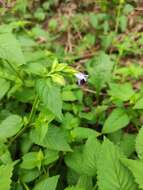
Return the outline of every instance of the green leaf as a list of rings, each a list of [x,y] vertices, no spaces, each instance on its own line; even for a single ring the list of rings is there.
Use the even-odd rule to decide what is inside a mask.
[[[67,139],[65,131],[61,128],[56,127],[52,126],[51,125],[48,129],[48,131],[44,139],[43,144],[44,145],[48,148],[50,149],[62,151],[71,151],[71,149],[67,141]]]
[[[128,158],[135,150],[135,137],[137,137],[133,134],[126,134],[126,132],[123,136],[122,140],[121,138],[120,147],[121,149]]]
[[[93,187],[92,177],[87,176],[83,175],[81,176],[80,176],[78,180],[77,187],[84,188],[82,189],[89,190],[90,189],[91,190]]]
[[[63,190],[85,190],[85,189],[78,187],[74,186],[70,186],[72,187],[68,187]]]
[[[119,84],[114,83],[110,84],[110,86],[109,95],[114,99],[118,99],[122,101],[126,101],[130,100],[130,99],[134,94],[135,93],[133,89],[132,90],[132,85],[129,83]]]
[[[122,33],[123,32],[126,30],[127,26],[127,17],[123,15],[122,14],[119,18],[119,22]]]
[[[25,59],[20,46],[18,42],[15,37],[14,37],[12,33],[8,32],[2,33],[0,33],[0,58],[4,59],[11,63],[12,64],[16,65],[14,66],[19,66],[25,64]]]
[[[77,98],[74,92],[69,90],[64,90],[62,94],[62,97],[63,101],[72,101],[70,102],[75,101],[77,100]]]
[[[0,189],[3,190],[10,190],[11,188],[10,187],[12,174],[13,168],[13,164],[8,164],[6,165],[1,165],[0,168]]]
[[[128,125],[129,121],[129,117],[128,116],[124,110],[125,109],[116,108],[116,109],[112,111],[112,112],[106,120],[104,124],[102,132],[105,133],[111,133],[116,131]]]
[[[66,129],[78,128],[77,127],[79,126],[80,120],[78,117],[76,117],[70,113],[68,111],[64,116],[62,123],[62,127]]]
[[[37,81],[36,85],[36,89],[39,96],[45,107],[51,111],[55,116],[61,120],[63,116],[62,115],[62,100],[61,95],[60,88],[53,83],[48,80],[41,79]]]
[[[83,175],[91,176],[95,176],[96,174],[97,162],[98,155],[100,148],[100,144],[97,140],[95,136],[91,136],[87,141],[85,145],[83,146],[78,147],[80,148],[75,149],[73,153],[70,153],[65,156],[65,161],[68,167],[72,169],[78,173],[82,175],[85,174]]]
[[[32,62],[27,64],[26,64],[24,68],[25,71],[29,74],[37,75],[42,76],[45,72],[46,74],[46,67],[44,66],[45,65],[40,62]]]
[[[93,129],[80,127],[77,127],[72,130],[71,131],[71,136],[76,139],[86,139],[92,136],[97,136],[95,137],[99,136],[100,133],[99,133],[94,130]]]
[[[35,128],[32,129],[30,133],[30,137],[32,141],[36,144],[40,144],[39,145],[43,144],[44,139],[46,136],[48,130],[48,126],[49,127],[47,123],[44,123],[40,125],[36,125]]]
[[[135,144],[137,155],[138,153],[138,156],[141,160],[143,157],[143,127],[141,127],[138,134],[137,133],[136,142],[136,146]]]
[[[22,125],[22,118],[20,116],[16,115],[11,115],[9,116],[4,120],[0,123],[0,139],[5,139],[14,135],[21,129]]]
[[[58,74],[53,74],[51,77],[53,81],[54,82],[62,86],[63,86],[67,83],[66,82],[63,76]]]
[[[4,79],[0,79],[0,101],[2,99],[9,89],[10,87],[10,83]]]
[[[28,4],[28,0],[17,0],[16,3],[15,7],[13,7],[17,10],[16,11],[22,12],[20,13],[24,14],[26,13],[26,9]]]
[[[143,98],[142,98],[138,100],[134,106],[133,109],[143,109]]]
[[[44,165],[48,165],[52,163],[58,159],[59,157],[59,152],[58,151],[46,149],[44,152],[44,158],[43,163]]]
[[[121,159],[122,163],[131,171],[134,177],[136,182],[139,186],[140,189],[143,189],[143,162],[142,162],[138,160],[123,159]]]
[[[27,183],[32,181],[37,178],[40,174],[40,172],[38,168],[35,168],[30,170],[28,169],[29,170],[23,169],[21,169],[20,172],[20,178],[22,181]]]
[[[23,155],[29,151],[33,144],[29,136],[29,135],[26,134],[28,133],[24,134],[20,139],[20,140],[19,144],[20,142],[19,146],[20,144],[20,148],[22,155]]]
[[[98,25],[98,18],[96,14],[92,13],[91,12],[89,16],[90,22],[93,28],[97,29]]]
[[[131,156],[134,151],[135,153],[135,141],[136,135],[134,134],[124,133],[124,131],[122,130],[118,130],[118,131],[108,134],[108,138],[114,143],[119,146],[122,151],[127,157]]]
[[[41,163],[43,159],[43,154],[41,150],[38,152],[29,152],[24,155],[22,159],[22,162],[20,166],[22,167],[20,168],[27,169],[32,169],[36,167],[40,168],[41,167]]]
[[[47,177],[36,184],[32,190],[56,190],[57,183],[59,178],[58,174],[57,176],[49,177]]]
[[[128,4],[126,3],[123,9],[123,13],[127,15],[133,11],[134,10],[134,6],[130,4]]]
[[[130,172],[130,171],[121,164],[120,160],[123,156],[120,150],[111,142],[107,139],[103,142],[101,149],[101,151],[99,155],[97,167],[97,174],[98,184],[99,190],[108,190],[106,189],[115,190],[137,190],[137,187]]]
[[[31,130],[30,137],[31,139],[34,143],[44,147],[46,147],[50,149],[61,151],[71,151],[71,149],[67,141],[66,135],[65,131],[61,128],[56,127],[52,126],[49,126],[46,134],[44,138],[43,139],[42,141],[39,137],[39,136],[38,132],[36,128]],[[40,130],[39,133],[41,133]],[[41,130],[43,130],[42,128]]]
[[[109,83],[112,77],[112,72],[114,63],[111,61],[110,56],[106,54],[103,52],[101,52],[88,62],[87,61],[86,67],[87,65],[87,69],[89,73],[89,82],[96,88],[97,92],[98,94],[100,90],[108,83]]]
[[[19,101],[23,103],[31,103],[31,100],[32,102],[35,96],[35,93],[32,88],[28,88],[24,87],[23,88],[15,89],[14,90],[14,93],[12,91],[12,96],[14,94],[14,97]],[[16,85],[14,88],[15,88],[16,87],[17,88]],[[16,89],[16,93],[15,91]]]
[[[10,152],[9,153],[8,148],[4,153],[0,155],[0,161],[4,164],[12,163],[12,160]]]

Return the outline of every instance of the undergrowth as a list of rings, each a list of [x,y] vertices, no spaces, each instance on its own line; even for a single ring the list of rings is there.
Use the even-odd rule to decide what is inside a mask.
[[[92,0],[34,0],[22,0],[8,1],[0,0],[0,9],[0,190],[116,190],[136,190],[143,189],[143,92],[143,19],[143,5],[141,1],[127,0],[101,0],[96,1]]]

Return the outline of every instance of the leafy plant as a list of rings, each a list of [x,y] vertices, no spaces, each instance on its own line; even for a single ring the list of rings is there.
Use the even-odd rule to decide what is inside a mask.
[[[140,5],[138,1],[110,0],[99,1],[87,0],[72,1],[66,0],[35,0],[28,1],[17,0],[15,1],[0,1],[0,125],[0,190],[7,190],[121,190],[136,190],[143,189],[143,116],[143,93],[142,76],[143,72],[142,59],[143,36],[142,32],[142,19]]]

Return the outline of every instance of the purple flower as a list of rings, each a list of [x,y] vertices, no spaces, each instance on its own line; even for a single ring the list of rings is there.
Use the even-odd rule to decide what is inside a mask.
[[[78,85],[81,85],[87,81],[88,75],[87,75],[83,73],[79,72],[80,73],[76,73],[75,75],[78,80]]]

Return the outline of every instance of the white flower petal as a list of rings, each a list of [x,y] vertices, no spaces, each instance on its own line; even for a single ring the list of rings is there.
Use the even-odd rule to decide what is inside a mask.
[[[80,86],[82,81],[86,82],[88,77],[88,75],[83,74],[85,73],[78,72],[80,73],[76,73],[75,75],[78,80],[78,83]]]

